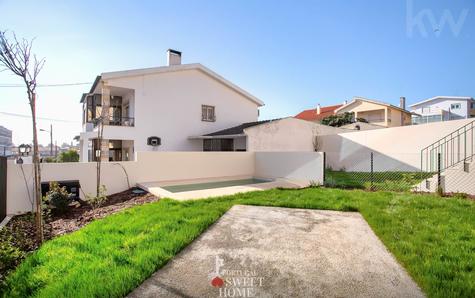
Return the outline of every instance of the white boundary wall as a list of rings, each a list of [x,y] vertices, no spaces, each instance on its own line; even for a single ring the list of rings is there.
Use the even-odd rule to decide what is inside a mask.
[[[321,170],[323,167],[323,152],[255,152],[255,177],[272,178],[281,178],[290,179],[296,181],[307,182],[311,181],[319,184],[323,184],[323,171]]]
[[[369,169],[369,160],[370,152],[374,152],[375,157],[374,168],[375,171],[389,171],[394,170],[415,171],[419,171],[421,162],[420,155],[422,149],[475,119],[465,119],[449,121],[373,130],[355,132],[343,133],[332,135],[321,136],[322,144],[321,151],[327,152],[327,165],[336,170],[343,168],[347,171],[363,171]]]
[[[121,166],[123,166],[128,174],[131,188],[140,182],[145,182],[179,180],[232,177],[233,176],[256,176],[268,178],[299,178],[299,180],[318,180],[319,176],[323,177],[323,160],[320,153],[302,152],[260,153],[257,158],[254,152],[137,152],[135,161],[123,162],[103,162],[101,169],[101,183],[106,186],[108,194],[116,193],[128,189],[126,176]],[[29,199],[28,191],[33,197],[33,169],[31,164],[18,165],[9,160],[7,171],[7,214],[15,214],[27,212],[32,210],[32,204]],[[95,194],[96,184],[96,163],[45,163],[41,165],[42,181],[80,180],[82,191],[81,196],[84,197],[83,193],[90,194]],[[25,179],[22,173],[22,167],[25,174]],[[319,174],[313,174],[313,169]],[[259,165],[256,169],[256,160]]]

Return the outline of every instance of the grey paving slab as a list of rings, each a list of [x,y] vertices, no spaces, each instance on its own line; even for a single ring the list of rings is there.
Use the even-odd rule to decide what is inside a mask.
[[[160,270],[129,295],[129,297],[424,297],[423,293],[379,240],[359,213],[251,206],[234,206],[203,234]]]

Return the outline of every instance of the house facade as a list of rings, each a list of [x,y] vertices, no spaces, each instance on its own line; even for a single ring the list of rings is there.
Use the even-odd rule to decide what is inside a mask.
[[[13,147],[12,140],[12,131],[2,126],[0,126],[0,156],[8,156],[12,155],[12,145]]]
[[[400,97],[400,107],[374,100],[358,97],[354,97],[352,101],[335,110],[335,113],[340,114],[347,112],[354,113],[354,118],[356,119],[361,118],[366,120],[370,124],[371,124],[383,127],[395,127],[409,125],[411,124],[411,113],[405,109],[405,97]]]
[[[234,151],[246,147],[238,140],[218,140],[211,144],[207,141],[191,137],[235,126],[243,123],[257,121],[260,107],[264,105],[262,101],[200,64],[181,64],[181,53],[173,50],[167,50],[167,66],[143,69],[103,73],[97,77],[89,93],[83,95],[81,99],[83,106],[83,129],[80,135],[80,161],[93,161],[99,158],[104,161],[122,161],[133,160],[134,152],[139,151],[202,151],[213,145],[215,150]],[[101,130],[102,127],[102,142],[99,142]]]
[[[419,115],[413,115],[412,120],[412,124],[420,124],[433,122],[446,121],[471,118],[475,117],[475,100],[471,97],[441,96],[436,96],[416,103],[410,106],[412,112]]]

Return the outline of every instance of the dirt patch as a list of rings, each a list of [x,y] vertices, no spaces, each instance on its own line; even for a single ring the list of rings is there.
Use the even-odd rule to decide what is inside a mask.
[[[88,205],[79,206],[70,210],[67,214],[53,218],[49,223],[51,226],[51,233],[52,237],[72,232],[80,228],[95,219],[99,219],[127,208],[137,205],[158,201],[159,198],[149,193],[137,194],[133,193],[133,189],[132,189],[109,196],[107,202],[100,208],[93,209]]]

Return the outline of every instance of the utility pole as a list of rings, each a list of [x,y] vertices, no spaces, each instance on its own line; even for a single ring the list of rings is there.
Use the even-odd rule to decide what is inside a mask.
[[[50,156],[53,156],[53,131],[52,124],[50,124]]]

